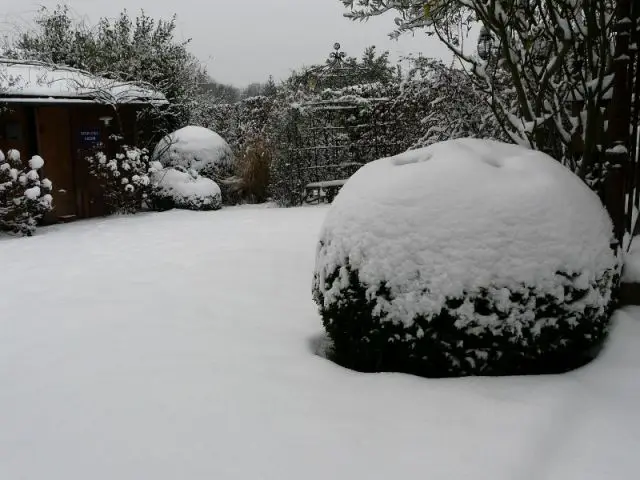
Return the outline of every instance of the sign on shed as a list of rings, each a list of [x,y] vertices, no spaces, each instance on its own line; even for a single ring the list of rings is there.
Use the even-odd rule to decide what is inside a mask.
[[[100,129],[81,129],[80,131],[79,146],[84,149],[89,149],[99,144],[101,140]]]

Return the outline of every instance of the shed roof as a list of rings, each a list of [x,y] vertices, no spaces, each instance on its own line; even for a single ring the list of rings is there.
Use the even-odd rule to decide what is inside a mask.
[[[57,66],[39,62],[10,60],[0,58],[0,101],[9,103],[30,102],[53,103],[70,103],[131,104],[168,104],[166,97],[161,93],[156,91],[141,83],[125,82],[109,79],[65,66]]]

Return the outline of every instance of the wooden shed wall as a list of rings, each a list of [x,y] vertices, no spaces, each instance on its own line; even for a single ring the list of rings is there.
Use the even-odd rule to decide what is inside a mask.
[[[76,197],[77,193],[73,158],[71,153],[70,144],[71,133],[70,128],[70,114],[69,109],[61,106],[36,107],[36,119],[38,139],[38,152],[45,160],[43,175],[50,179],[54,187],[52,193],[54,200],[54,218],[63,219],[77,217]]]
[[[54,211],[49,221],[66,220],[72,218],[85,218],[106,214],[101,188],[96,179],[89,175],[86,157],[94,153],[98,143],[109,145],[108,139],[111,134],[123,134],[125,144],[135,145],[137,140],[136,123],[137,106],[121,106],[116,113],[112,107],[94,104],[49,103],[38,105],[13,105],[0,116],[0,148],[5,152],[13,147],[20,151],[25,162],[34,154],[38,154],[45,159],[43,174],[53,182]],[[111,124],[107,127],[100,117],[112,117]],[[117,152],[104,152],[112,155]]]
[[[33,110],[19,105],[14,106],[5,107],[0,116],[0,149],[5,153],[12,149],[18,150],[24,159],[36,153],[34,148],[37,141],[33,116]]]

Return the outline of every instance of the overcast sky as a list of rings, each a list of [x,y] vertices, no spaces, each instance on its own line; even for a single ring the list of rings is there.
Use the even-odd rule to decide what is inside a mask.
[[[420,52],[428,56],[449,59],[446,49],[438,41],[423,34],[407,35],[398,41],[390,40],[387,35],[393,28],[394,13],[363,23],[349,21],[342,16],[345,11],[340,0],[72,0],[67,0],[75,15],[93,22],[102,16],[114,17],[126,7],[134,15],[141,9],[154,18],[168,18],[174,13],[178,15],[178,36],[192,39],[190,49],[207,67],[212,77],[221,82],[243,86],[253,81],[264,81],[271,73],[277,79],[285,79],[291,69],[322,62],[327,56],[335,42],[341,43],[344,51],[353,56],[359,56],[367,45],[376,45],[380,51],[389,50],[395,59],[401,55]],[[33,25],[33,17],[41,4],[53,8],[61,0],[0,0],[0,8],[3,34],[10,35]]]

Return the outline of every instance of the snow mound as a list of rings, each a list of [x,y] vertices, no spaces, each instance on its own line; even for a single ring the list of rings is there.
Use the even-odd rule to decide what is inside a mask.
[[[152,175],[152,181],[155,186],[154,195],[156,206],[162,210],[173,208],[178,208],[194,210],[210,210],[219,209],[221,205],[221,192],[219,187],[213,180],[200,176],[194,171],[188,172],[180,169],[172,168],[158,169],[157,167]]]
[[[353,176],[335,199],[322,230],[317,255],[314,292],[326,325],[337,324],[341,309],[361,287],[368,317],[401,327],[394,335],[428,336],[429,323],[449,314],[448,327],[465,331],[465,335],[485,335],[534,340],[542,336],[546,329],[561,331],[561,318],[574,325],[584,315],[603,323],[610,304],[612,286],[617,278],[617,259],[610,247],[612,223],[597,197],[574,175],[545,154],[513,145],[474,139],[462,139],[443,142],[370,163]],[[446,352],[461,363],[470,352]],[[543,303],[556,313],[545,316],[541,311]],[[477,373],[478,369],[470,366],[466,371]],[[597,337],[596,330],[584,334]],[[473,350],[483,349],[482,341]]]
[[[200,174],[209,178],[216,178],[232,173],[233,165],[233,154],[231,148],[221,136],[207,128],[196,126],[187,126],[163,138],[154,149],[153,159],[160,162],[165,167],[181,167],[194,170]]]

